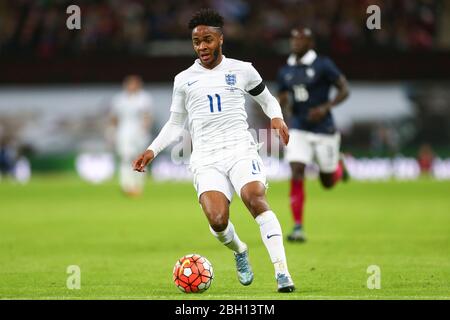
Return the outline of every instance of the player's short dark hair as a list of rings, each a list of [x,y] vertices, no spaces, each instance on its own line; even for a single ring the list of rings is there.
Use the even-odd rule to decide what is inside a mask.
[[[189,22],[188,27],[191,30],[200,25],[203,25],[215,27],[222,29],[224,24],[224,20],[223,18],[219,13],[212,9],[206,8],[207,9],[202,9],[198,11],[194,14]]]

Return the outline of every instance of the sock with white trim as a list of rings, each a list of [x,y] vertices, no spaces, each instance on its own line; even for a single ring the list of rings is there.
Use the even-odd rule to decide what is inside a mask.
[[[262,239],[265,246],[269,254],[275,270],[275,276],[279,273],[289,275],[286,258],[285,251],[283,243],[283,239],[282,230],[279,222],[274,212],[269,210],[262,213],[258,215],[255,219],[259,225]]]

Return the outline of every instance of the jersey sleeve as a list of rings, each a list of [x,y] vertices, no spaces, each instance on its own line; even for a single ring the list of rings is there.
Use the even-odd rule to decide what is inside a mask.
[[[289,89],[289,87],[285,80],[285,73],[283,68],[282,68],[278,71],[277,78],[277,87],[278,93],[279,93],[290,90]]]
[[[255,88],[263,81],[262,78],[258,72],[253,66],[250,62],[249,64],[248,62],[246,70],[245,89],[248,92]]]
[[[175,76],[173,91],[172,97],[172,101],[170,109],[171,112],[183,113],[187,113],[185,106],[185,93],[182,89],[182,84],[179,78]]]
[[[327,80],[331,83],[336,83],[336,82],[342,74],[341,72],[331,59],[327,58],[325,58],[324,61],[324,74]]]

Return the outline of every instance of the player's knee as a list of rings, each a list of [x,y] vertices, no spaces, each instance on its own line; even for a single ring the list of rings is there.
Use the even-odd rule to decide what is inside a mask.
[[[295,180],[304,180],[304,173],[301,171],[294,171],[296,172],[292,172],[292,179]]]
[[[292,179],[295,180],[304,180],[305,166],[303,165],[296,165],[291,167],[292,175]]]
[[[322,179],[321,181],[322,185],[325,190],[329,190],[333,188],[335,184],[333,180],[331,179]]]
[[[210,217],[209,222],[212,229],[217,232],[221,232],[221,231],[225,230],[228,224],[228,216],[226,213],[219,210],[220,211],[211,212],[209,216]]]
[[[325,183],[324,185],[323,183],[323,188],[326,190],[330,190],[332,189],[334,185],[330,183]]]
[[[216,232],[221,232],[225,230],[228,224],[229,223],[217,222],[212,222],[210,225],[212,229]]]
[[[244,201],[246,205],[254,217],[255,217],[259,214],[268,210],[269,210],[269,208],[268,204],[264,195],[254,195],[256,196],[251,196],[249,197]]]

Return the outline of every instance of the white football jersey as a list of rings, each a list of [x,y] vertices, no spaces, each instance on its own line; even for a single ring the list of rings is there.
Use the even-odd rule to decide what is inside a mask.
[[[221,157],[226,149],[235,150],[240,147],[256,146],[253,138],[248,130],[247,115],[245,108],[245,95],[261,83],[262,79],[251,63],[223,57],[221,63],[211,70],[201,66],[199,59],[189,68],[181,72],[175,77],[172,101],[170,112],[188,113],[188,123],[193,145],[193,152],[191,156],[191,164],[196,161],[203,160],[207,156],[213,162],[214,158]]]
[[[140,91],[131,95],[127,92],[123,92],[114,97],[112,104],[112,114],[116,116],[118,121],[118,125],[116,135],[116,142],[120,154],[133,154],[142,149],[142,140],[147,141],[149,138],[149,133],[143,124],[143,115],[151,113],[151,107],[152,101],[151,96],[143,91]]]

